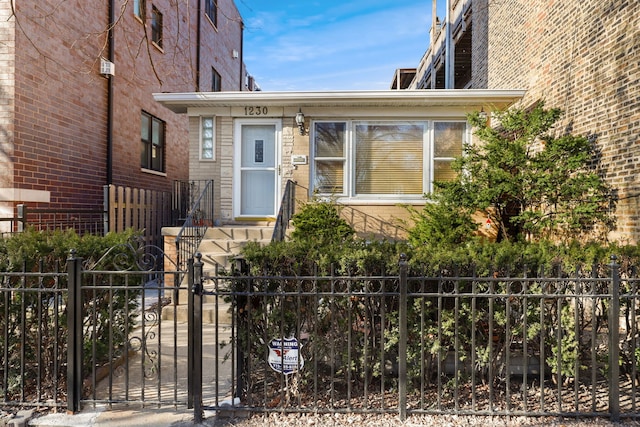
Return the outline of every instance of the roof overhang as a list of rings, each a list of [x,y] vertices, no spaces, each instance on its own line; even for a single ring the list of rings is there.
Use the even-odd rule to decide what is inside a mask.
[[[374,91],[334,91],[312,92],[200,92],[178,93],[154,93],[155,100],[176,113],[186,113],[191,108],[214,107],[236,107],[250,105],[258,105],[270,107],[351,107],[355,108],[370,107],[469,107],[477,109],[484,108],[489,110],[506,107],[521,99],[525,95],[525,90],[463,89],[437,89],[435,90],[396,90]]]

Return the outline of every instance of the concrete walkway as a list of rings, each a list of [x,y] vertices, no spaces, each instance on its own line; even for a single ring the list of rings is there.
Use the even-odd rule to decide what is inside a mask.
[[[163,320],[153,328],[146,331],[146,358],[140,350],[128,358],[127,369],[123,365],[117,369],[111,381],[106,377],[98,384],[89,399],[101,401],[140,401],[144,398],[161,404],[120,403],[104,404],[84,404],[81,412],[73,415],[61,414],[50,414],[29,420],[24,425],[44,427],[71,427],[84,426],[107,427],[124,426],[131,427],[213,425],[215,420],[215,412],[205,411],[203,424],[194,424],[194,409],[187,409],[187,323]],[[224,360],[230,349],[231,328],[227,325],[218,325],[217,342],[215,324],[203,324],[203,407],[220,406],[231,397],[231,360]],[[174,342],[174,324],[176,337]]]

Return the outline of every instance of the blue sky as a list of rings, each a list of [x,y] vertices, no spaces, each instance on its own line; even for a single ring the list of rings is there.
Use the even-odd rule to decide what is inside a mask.
[[[263,90],[268,91],[377,90],[389,88],[396,68],[416,68],[428,46],[432,6],[431,0],[245,0],[235,0],[244,21],[244,60],[248,70]],[[439,0],[438,7],[443,10],[444,0]]]

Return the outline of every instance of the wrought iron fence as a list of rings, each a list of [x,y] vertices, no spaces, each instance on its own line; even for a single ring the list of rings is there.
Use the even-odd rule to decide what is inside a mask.
[[[189,322],[161,317],[166,308],[175,314],[181,307],[167,297],[176,290],[165,283],[181,283],[174,265],[158,268],[169,260],[152,258],[144,248],[132,247],[125,251],[115,249],[93,265],[72,256],[58,272],[0,272],[0,341],[0,389],[4,404],[63,407],[76,412],[81,404],[130,402],[193,407],[198,421],[205,406],[214,409],[241,407],[243,411],[329,413],[334,412],[416,414],[452,414],[556,416],[597,416],[618,418],[640,418],[639,330],[640,302],[637,272],[614,263],[569,275],[561,271],[544,274],[463,274],[451,269],[432,276],[419,275],[401,259],[397,274],[355,277],[336,274],[281,277],[248,275],[246,266],[237,268],[234,275],[203,276],[201,259],[189,263]],[[204,300],[215,306],[211,323],[204,325]],[[232,320],[224,320],[226,302],[231,301]]]
[[[0,298],[2,305],[0,312],[0,392],[4,406],[30,406],[64,408],[72,412],[78,411],[81,404],[132,402],[174,405],[187,403],[186,352],[186,324],[183,329],[174,315],[162,322],[163,310],[178,311],[178,306],[169,296],[176,290],[166,283],[176,283],[188,272],[177,270],[172,261],[143,246],[132,243],[112,248],[98,260],[91,262],[71,255],[66,264],[54,272],[44,272],[42,264],[33,271],[0,272]]]
[[[276,277],[237,276],[231,290],[212,289],[213,295],[233,299],[237,315],[235,327],[239,373],[234,383],[244,409],[261,412],[354,412],[397,413],[403,418],[411,414],[441,414],[446,413],[488,415],[576,416],[640,417],[639,370],[640,355],[637,323],[640,313],[637,275],[620,274],[617,263],[572,275],[561,272],[539,276],[461,275],[452,270],[435,277],[424,277],[409,271],[405,260],[400,262],[399,275],[362,277],[345,277],[340,275]]]
[[[22,405],[29,404],[38,405],[41,401],[52,407],[66,406],[64,387],[66,383],[66,366],[65,362],[67,337],[64,329],[67,294],[67,275],[64,273],[0,272],[0,299],[2,303],[0,314],[0,345],[2,349],[0,367],[2,386],[0,390],[3,403]]]
[[[37,230],[66,230],[70,229],[75,231],[79,234],[84,234],[103,235],[108,228],[108,214],[102,209],[79,209],[63,208],[59,209],[49,208],[39,208],[29,207],[25,204],[20,204],[16,206],[16,216],[9,218],[0,218],[0,221],[6,225],[3,229],[2,236],[8,236],[14,233],[23,231],[28,226],[32,227]]]

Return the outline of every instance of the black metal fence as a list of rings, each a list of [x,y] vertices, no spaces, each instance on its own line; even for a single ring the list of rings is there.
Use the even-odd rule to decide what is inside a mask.
[[[61,209],[28,207],[26,204],[20,204],[16,206],[16,216],[9,218],[0,218],[0,222],[6,225],[1,236],[8,236],[14,233],[23,231],[28,225],[37,230],[64,230],[71,229],[82,235],[84,234],[103,235],[108,228],[108,213],[102,209],[75,209],[67,208]]]
[[[409,276],[406,261],[400,260],[399,275],[370,277],[316,276],[269,277],[237,276],[231,291],[213,288],[213,294],[235,300],[238,368],[235,392],[247,409],[262,412],[354,412],[397,413],[403,418],[411,414],[441,414],[445,413],[491,415],[576,416],[640,417],[639,370],[640,353],[637,321],[640,315],[637,275],[621,274],[616,263],[584,273],[505,277],[496,275],[479,277],[447,271],[436,277]]]
[[[224,400],[251,412],[341,412],[413,414],[453,414],[556,416],[597,416],[618,418],[640,418],[639,330],[640,300],[636,273],[615,263],[570,275],[559,271],[547,275],[458,274],[454,269],[435,276],[422,276],[410,271],[404,259],[399,262],[399,274],[355,277],[336,274],[286,277],[250,276],[240,267],[231,275],[203,276],[200,259],[189,263],[189,272],[177,269],[165,259],[148,259],[148,251],[134,248],[131,254],[119,251],[92,266],[73,256],[58,272],[0,272],[0,345],[0,391],[5,405],[53,406],[75,411],[83,404],[133,402],[158,405],[194,407],[196,420],[202,418],[202,408],[229,409]],[[188,317],[179,320],[180,307],[170,296],[179,290],[165,284],[178,283],[188,274]],[[205,314],[205,306],[214,307],[212,316]],[[227,320],[227,302],[233,315]]]
[[[289,179],[286,184],[284,192],[275,224],[274,230],[271,241],[284,241],[289,223],[295,212],[295,190],[297,183]]]
[[[165,284],[179,283],[188,272],[177,270],[172,262],[164,256],[156,257],[144,247],[124,245],[112,249],[100,259],[92,263],[72,255],[56,272],[44,272],[41,265],[38,271],[0,272],[0,298],[2,305],[0,312],[0,392],[4,406],[30,406],[64,408],[72,412],[79,411],[81,403],[105,403],[134,402],[173,405],[187,404],[186,368],[186,325],[182,328],[175,315],[166,321],[162,321],[163,310],[167,308],[177,310],[176,302],[169,297],[177,290]]]

